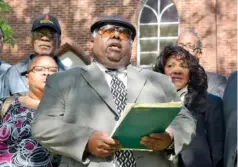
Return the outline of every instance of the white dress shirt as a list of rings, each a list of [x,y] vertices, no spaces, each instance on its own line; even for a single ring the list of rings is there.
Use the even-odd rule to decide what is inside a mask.
[[[127,89],[127,69],[125,68],[121,68],[115,71],[116,72],[118,77],[124,84]],[[111,87],[111,82],[112,78],[111,75],[110,75],[105,71],[108,71],[108,69],[106,68],[101,64],[95,61],[96,62],[92,62],[96,64],[103,73],[106,80],[109,86],[110,89]]]

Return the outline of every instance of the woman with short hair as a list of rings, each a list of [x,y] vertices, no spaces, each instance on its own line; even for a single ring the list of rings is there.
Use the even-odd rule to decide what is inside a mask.
[[[31,132],[31,122],[35,114],[36,110],[41,98],[44,93],[46,80],[48,76],[53,74],[58,71],[58,67],[55,61],[52,57],[48,56],[42,56],[33,58],[29,65],[26,74],[27,82],[29,86],[29,91],[27,96],[15,96],[0,100],[0,113],[1,111],[0,120],[0,167],[57,167],[61,159],[59,156],[52,155],[47,149],[43,147],[32,137]]]

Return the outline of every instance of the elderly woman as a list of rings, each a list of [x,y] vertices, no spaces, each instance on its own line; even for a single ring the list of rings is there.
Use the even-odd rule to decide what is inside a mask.
[[[15,167],[19,166],[26,167],[49,167],[58,166],[60,161],[60,157],[51,155],[48,151],[39,144],[36,140],[32,138],[31,133],[31,122],[41,98],[43,96],[46,80],[48,76],[57,72],[58,68],[56,63],[54,59],[48,56],[41,56],[33,59],[29,66],[26,74],[27,82],[29,86],[29,91],[28,96],[16,96],[8,98],[4,100],[0,101],[0,109],[1,113],[0,120],[0,166],[9,167]],[[9,103],[10,105],[5,104]]]
[[[207,93],[207,77],[205,72],[203,68],[193,56],[187,51],[181,47],[175,46],[167,46],[161,53],[157,58],[156,63],[153,70],[167,75],[171,77],[173,83],[174,83],[178,93],[185,106],[189,109],[197,120],[197,134],[190,146],[181,153],[179,157],[179,167],[215,167],[222,166],[223,154],[224,130],[224,122],[222,112],[222,100],[218,96],[212,95]]]

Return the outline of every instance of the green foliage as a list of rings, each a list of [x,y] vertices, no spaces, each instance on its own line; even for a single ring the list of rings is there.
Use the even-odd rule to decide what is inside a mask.
[[[0,25],[3,31],[3,34],[4,38],[3,39],[5,43],[9,43],[12,46],[14,46],[15,41],[13,35],[14,37],[14,31],[12,27],[8,24],[6,20],[4,20],[0,15]],[[5,2],[2,0],[0,0],[0,12],[11,12],[12,10],[12,9],[9,4]]]
[[[11,11],[11,9],[10,5],[2,0],[0,0],[0,12],[7,12]]]

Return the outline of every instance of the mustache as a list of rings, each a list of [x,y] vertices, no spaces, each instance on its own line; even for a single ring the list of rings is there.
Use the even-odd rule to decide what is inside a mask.
[[[54,57],[55,53],[54,55],[54,52],[48,53],[50,54],[44,53],[40,53],[34,52],[34,55],[37,56],[47,56]]]

